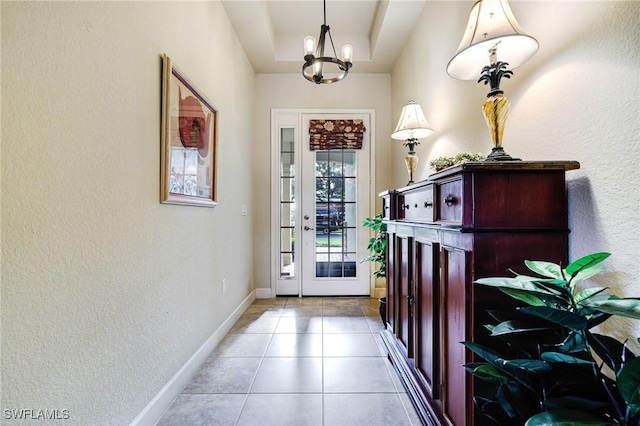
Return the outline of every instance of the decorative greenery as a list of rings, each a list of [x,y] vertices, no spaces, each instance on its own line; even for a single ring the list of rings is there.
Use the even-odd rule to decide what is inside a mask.
[[[626,347],[627,341],[621,342],[612,337],[595,333],[590,330],[614,315],[640,320],[640,298],[622,298],[604,294],[607,289],[603,287],[578,287],[579,283],[606,269],[599,264],[608,257],[610,253],[594,253],[572,262],[563,270],[560,265],[542,261],[525,261],[526,267],[544,278],[518,275],[514,278],[488,278],[476,280],[477,284],[494,287],[520,302],[524,305],[511,312],[493,311],[488,312],[498,324],[486,325],[496,346],[492,348],[472,342],[463,342],[465,346],[485,361],[464,365],[467,372],[496,386],[495,399],[475,396],[475,404],[495,425],[621,425],[630,426],[640,424],[640,360]]]
[[[471,161],[485,161],[485,156],[479,153],[464,152],[452,157],[442,156],[435,159],[429,162],[430,167],[435,170],[439,171],[452,166],[466,162]]]
[[[377,234],[369,240],[368,249],[371,253],[371,255],[361,260],[360,263],[370,261],[378,264],[378,268],[372,274],[377,278],[384,278],[386,275],[386,263],[387,233],[387,226],[383,221],[383,214],[381,213],[372,218],[363,219],[362,226],[370,228],[371,231]]]

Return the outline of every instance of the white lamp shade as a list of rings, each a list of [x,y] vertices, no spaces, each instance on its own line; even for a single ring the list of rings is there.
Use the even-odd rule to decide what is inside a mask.
[[[538,49],[538,43],[536,39],[524,33],[517,22],[506,0],[478,0],[472,8],[466,31],[456,53],[447,66],[447,73],[454,78],[464,80],[476,80],[480,77],[482,68],[489,63],[490,48],[497,44],[497,61],[509,63],[509,69],[513,69],[521,65],[531,58]]]
[[[391,137],[397,140],[420,139],[425,137],[434,132],[426,119],[421,107],[413,101],[411,101],[406,105],[404,106],[398,123]]]

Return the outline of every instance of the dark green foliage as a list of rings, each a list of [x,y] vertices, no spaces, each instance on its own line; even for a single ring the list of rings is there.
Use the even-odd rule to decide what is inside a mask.
[[[367,257],[359,261],[362,262],[373,262],[378,264],[378,268],[372,274],[377,278],[382,278],[386,277],[386,258],[387,236],[387,226],[383,221],[383,214],[381,213],[372,218],[367,218],[363,220],[362,225],[369,228],[373,232],[375,232],[375,236],[369,239],[368,250],[372,253]]]
[[[595,333],[590,330],[614,315],[640,319],[640,298],[621,298],[605,294],[606,288],[578,288],[578,284],[606,269],[598,264],[609,257],[609,253],[595,253],[572,262],[563,270],[560,265],[539,261],[525,261],[526,266],[541,277],[518,275],[514,278],[488,278],[477,280],[477,284],[494,287],[520,302],[521,306],[512,312],[490,311],[490,316],[498,323],[485,325],[495,348],[473,342],[464,342],[465,346],[476,354],[476,362],[466,365],[466,371],[495,387],[495,398],[475,397],[475,403],[486,417],[488,424],[537,426],[548,425],[613,425],[636,426],[640,424],[640,359],[621,342],[612,337]]]

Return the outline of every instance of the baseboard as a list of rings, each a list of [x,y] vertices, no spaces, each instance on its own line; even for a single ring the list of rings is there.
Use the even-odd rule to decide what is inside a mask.
[[[270,288],[257,288],[256,287],[255,292],[256,299],[264,299],[273,298],[272,292]]]
[[[138,415],[131,423],[130,426],[151,426],[156,424],[177,396],[196,373],[205,361],[242,315],[256,298],[256,292],[252,291],[241,303],[234,311],[191,357]]]
[[[384,297],[386,297],[386,288],[376,288],[375,287],[373,296],[378,299]]]

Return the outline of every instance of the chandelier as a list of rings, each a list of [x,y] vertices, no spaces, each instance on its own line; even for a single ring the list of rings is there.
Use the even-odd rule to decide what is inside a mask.
[[[313,36],[304,37],[305,61],[302,68],[302,75],[308,80],[318,84],[330,84],[341,80],[347,75],[349,70],[352,66],[352,58],[353,48],[350,44],[342,46],[342,59],[338,59],[330,31],[330,27],[326,24],[326,0],[323,0],[324,10],[324,22],[321,28],[317,46]],[[329,39],[334,57],[325,56],[325,44],[327,34]]]

